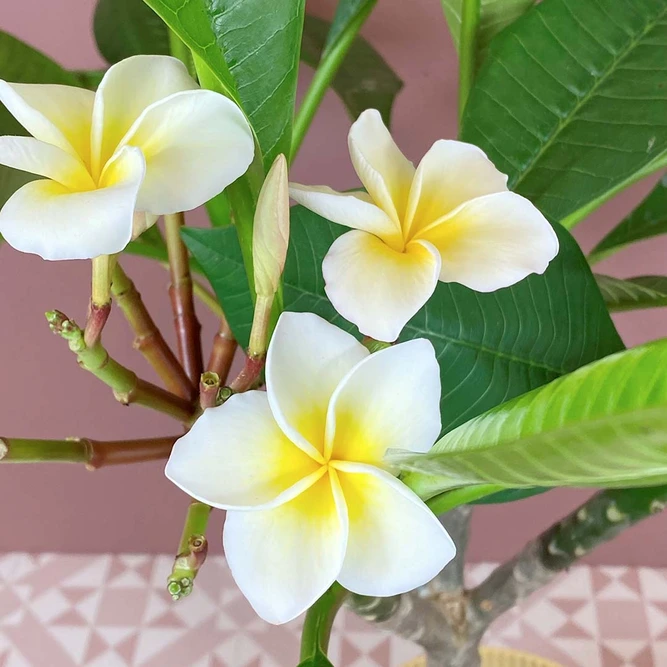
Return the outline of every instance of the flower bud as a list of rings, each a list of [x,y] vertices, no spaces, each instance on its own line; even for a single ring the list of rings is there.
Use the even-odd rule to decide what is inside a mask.
[[[284,155],[280,154],[273,163],[260,192],[254,219],[253,244],[253,254],[255,289],[259,297],[273,297],[277,291],[285,263],[289,239],[289,203],[287,162]]]

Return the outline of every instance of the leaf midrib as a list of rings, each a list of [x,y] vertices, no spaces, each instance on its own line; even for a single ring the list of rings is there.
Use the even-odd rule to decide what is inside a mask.
[[[629,46],[616,55],[610,64],[598,78],[591,74],[595,80],[593,87],[576,103],[568,117],[558,123],[551,135],[529,162],[513,184],[511,188],[516,189],[531,172],[533,168],[547,150],[554,144],[562,130],[567,127],[577,116],[579,112],[591,99],[599,88],[615,70],[617,66],[662,20],[667,14],[666,7],[655,20],[648,23],[646,28],[635,38],[629,42]],[[537,14],[547,30],[552,34],[558,43],[562,46],[561,42],[538,10]],[[518,41],[525,50],[525,47],[513,33],[512,37]],[[568,7],[571,13],[573,11]]]

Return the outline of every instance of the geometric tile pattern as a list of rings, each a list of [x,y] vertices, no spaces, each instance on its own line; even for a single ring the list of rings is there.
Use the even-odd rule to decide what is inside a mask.
[[[165,580],[172,563],[172,556],[128,555],[105,555],[91,556],[13,553],[0,556],[0,667],[292,667],[298,662],[299,620],[285,626],[271,626],[259,620],[237,589],[222,557],[209,557],[191,596],[174,604],[165,590]],[[577,566],[497,621],[488,632],[484,644],[523,649],[554,661],[566,667],[667,667],[667,569]],[[333,662],[342,667],[398,667],[420,654],[417,647],[399,638],[388,636],[344,609],[337,619],[329,651]],[[481,581],[494,567],[490,563],[470,566],[467,575],[471,584]]]

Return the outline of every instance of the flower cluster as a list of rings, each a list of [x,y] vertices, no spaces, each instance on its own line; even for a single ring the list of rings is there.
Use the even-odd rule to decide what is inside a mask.
[[[310,313],[282,313],[266,355],[266,389],[238,392],[221,406],[208,408],[174,447],[166,469],[167,477],[191,496],[214,507],[228,510],[224,533],[225,552],[234,578],[260,616],[273,623],[285,623],[308,609],[334,581],[361,595],[391,596],[428,583],[455,555],[455,545],[435,516],[417,496],[392,474],[384,459],[388,449],[428,452],[440,433],[440,374],[432,343],[419,338],[371,353],[356,338]],[[135,56],[112,66],[95,92],[65,86],[0,83],[0,100],[32,137],[0,137],[0,164],[44,177],[21,187],[0,210],[0,232],[13,247],[50,259],[92,258],[117,253],[162,215],[192,209],[211,199],[246,171],[254,156],[254,137],[243,112],[227,97],[198,87],[179,60],[160,56]],[[528,200],[507,190],[506,179],[477,147],[456,141],[437,141],[415,168],[399,150],[375,110],[367,110],[352,126],[349,136],[350,155],[365,192],[338,193],[327,187],[292,184],[289,191],[294,200],[333,222],[353,229],[336,240],[322,263],[327,295],[338,312],[365,334],[381,341],[395,342],[408,320],[428,301],[439,281],[459,283],[480,292],[497,290],[544,271],[559,249],[554,229]],[[257,206],[253,247],[257,300],[249,356],[263,358],[274,295],[279,290],[289,239],[287,163],[281,155],[266,179]]]

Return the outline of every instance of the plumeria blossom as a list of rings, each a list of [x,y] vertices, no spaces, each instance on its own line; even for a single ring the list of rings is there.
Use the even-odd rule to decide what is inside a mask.
[[[45,177],[22,186],[0,210],[0,232],[15,249],[40,255],[46,259],[86,259],[119,252],[160,215],[189,210],[206,202],[245,172],[254,156],[253,134],[242,112],[233,102],[216,92],[200,89],[181,62],[172,57],[140,55],[118,62],[106,72],[96,93],[76,87],[56,85],[0,83],[0,101],[33,137],[0,136],[0,164]]]
[[[416,169],[399,150],[376,110],[366,110],[352,126],[348,138],[351,161],[367,192],[340,193],[324,186],[291,185],[290,194],[294,200],[331,221],[354,229],[335,240],[324,261],[323,268],[327,295],[339,314],[358,326],[362,333],[382,341],[394,341],[406,323],[427,301],[434,291],[438,281],[460,283],[476,291],[489,292],[515,284],[532,273],[543,273],[558,251],[558,240],[550,224],[530,201],[507,190],[507,176],[499,172],[479,147],[458,141],[438,140],[427,152]]]
[[[386,470],[382,458],[389,447],[421,452],[429,451],[441,428],[439,412],[440,385],[438,365],[430,342],[419,338],[370,355],[367,349],[347,333],[312,314],[283,313],[278,323],[268,350],[266,372],[267,392],[255,391],[234,395],[222,406],[206,410],[189,433],[176,443],[166,468],[167,477],[193,497],[212,506],[229,510],[224,529],[224,545],[229,567],[239,587],[260,616],[271,623],[286,623],[310,607],[336,579],[349,590],[362,595],[389,596],[410,590],[431,580],[455,555],[454,544],[435,516],[413,492]]]

